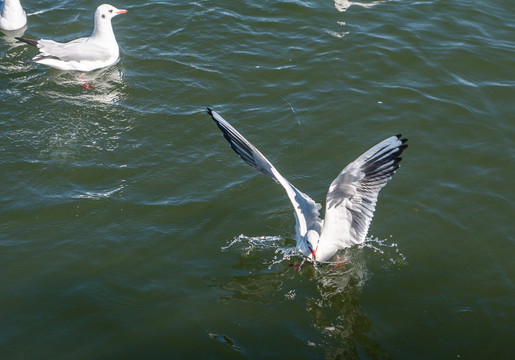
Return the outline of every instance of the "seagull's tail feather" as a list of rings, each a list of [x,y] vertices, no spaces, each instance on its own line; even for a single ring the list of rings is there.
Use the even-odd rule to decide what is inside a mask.
[[[38,41],[36,40],[28,39],[21,37],[15,37],[15,39],[20,40],[18,41],[24,42],[30,45],[37,47]]]

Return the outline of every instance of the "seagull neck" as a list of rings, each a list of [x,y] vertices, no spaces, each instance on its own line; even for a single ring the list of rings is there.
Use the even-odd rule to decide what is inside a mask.
[[[116,42],[115,36],[113,31],[112,26],[110,21],[95,21],[93,33],[92,32],[91,38],[101,39],[105,42]]]

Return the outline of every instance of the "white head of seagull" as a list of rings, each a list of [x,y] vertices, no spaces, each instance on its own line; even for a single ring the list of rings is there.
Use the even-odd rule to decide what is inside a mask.
[[[296,226],[297,248],[306,259],[315,262],[325,262],[331,259],[337,251],[364,242],[372,219],[379,192],[387,183],[398,168],[402,152],[407,148],[406,139],[401,139],[401,135],[392,136],[375,145],[344,168],[331,184],[326,198],[325,219],[319,218],[319,212],[321,205],[312,200],[309,196],[301,192],[286,180],[262,154],[231,125],[216,112],[208,108],[208,113],[218,126],[234,151],[248,164],[260,172],[272,178],[284,188],[293,206],[296,220]]]
[[[51,40],[42,39],[40,40],[33,40],[22,38],[17,39],[39,48],[40,52],[32,61],[38,63],[62,70],[73,70],[85,72],[95,70],[115,64],[118,60],[119,56],[119,48],[112,28],[111,19],[117,15],[127,13],[126,9],[118,9],[108,4],[102,4],[96,9],[94,17],[94,29],[92,33],[89,37],[81,38],[65,43],[61,43]]]
[[[103,4],[98,6],[95,12],[94,17],[94,29],[92,34],[89,38],[102,37],[114,37],[114,33],[112,29],[111,19],[120,14],[124,14],[128,11],[124,9],[118,9],[111,5],[107,4]]]

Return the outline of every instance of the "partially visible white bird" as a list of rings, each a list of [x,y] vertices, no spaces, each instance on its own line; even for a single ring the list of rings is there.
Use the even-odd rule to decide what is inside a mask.
[[[65,43],[61,43],[50,40],[33,40],[17,37],[17,39],[39,48],[40,54],[33,58],[31,61],[62,70],[73,70],[86,72],[105,67],[115,64],[119,58],[119,48],[112,27],[111,20],[114,16],[127,13],[126,9],[119,9],[107,4],[102,4],[96,9],[94,17],[94,30],[90,37],[81,38]]]
[[[260,172],[272,178],[284,188],[294,208],[296,223],[297,242],[296,246],[305,259],[315,262],[326,262],[334,256],[337,251],[364,242],[373,216],[379,192],[387,183],[398,168],[402,153],[407,147],[407,139],[401,139],[401,135],[391,136],[374,146],[344,168],[335,180],[331,184],[326,198],[325,221],[319,217],[320,204],[315,203],[309,196],[301,192],[286,180],[262,154],[232,126],[216,112],[208,108],[208,113],[218,126],[234,151],[248,164]]]
[[[20,0],[5,0],[2,2],[0,2],[0,29],[10,31],[19,29],[25,26],[27,22],[27,18],[26,14],[21,5]]]

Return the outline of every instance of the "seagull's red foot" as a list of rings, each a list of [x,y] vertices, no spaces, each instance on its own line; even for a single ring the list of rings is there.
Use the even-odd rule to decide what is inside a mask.
[[[342,268],[346,267],[349,263],[348,261],[340,263],[334,265],[335,268]]]
[[[344,262],[335,264],[333,267],[334,268],[343,268],[350,263],[348,262],[350,261],[346,261]],[[340,261],[341,259],[341,258],[338,254],[337,256],[337,260]]]
[[[81,86],[83,88],[87,90],[91,91],[92,89],[89,83],[87,81],[86,83],[82,83]]]
[[[348,265],[351,263],[347,261],[346,262],[338,263],[335,264],[331,267],[330,272],[336,272],[338,270],[343,269]]]
[[[299,271],[301,268],[302,264],[295,264],[291,263],[293,264],[289,264],[289,266],[293,267],[295,271]]]
[[[83,82],[81,83],[81,87],[87,90],[90,90],[91,92],[92,89],[89,83],[87,82]],[[81,75],[79,75],[79,80],[80,78],[82,82],[82,80],[82,79],[85,74],[86,73],[81,73]]]

